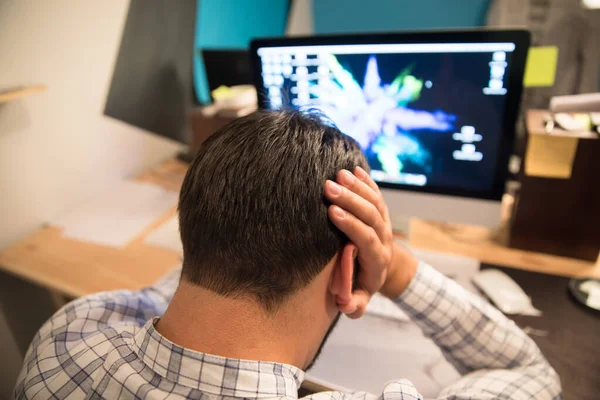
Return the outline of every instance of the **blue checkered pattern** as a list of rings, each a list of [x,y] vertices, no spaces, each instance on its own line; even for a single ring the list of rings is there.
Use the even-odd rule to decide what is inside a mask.
[[[28,350],[14,393],[16,399],[99,399],[145,399],[296,398],[305,373],[296,367],[276,363],[231,359],[185,349],[165,339],[154,328],[157,317],[163,314],[178,284],[180,270],[175,270],[154,286],[140,291],[114,291],[83,297],[62,308],[39,331]],[[560,381],[531,339],[498,311],[425,264],[421,264],[415,277],[406,291],[396,302],[442,350],[447,358],[463,375],[461,379],[442,391],[438,399],[556,399],[561,397]],[[423,399],[411,382],[401,379],[386,384],[381,394],[331,392],[314,394],[309,399]]]

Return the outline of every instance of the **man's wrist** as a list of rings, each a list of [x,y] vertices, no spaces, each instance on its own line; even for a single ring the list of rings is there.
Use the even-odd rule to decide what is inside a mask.
[[[379,292],[385,296],[393,300],[402,295],[414,277],[416,273],[419,264],[419,260],[411,253],[406,249],[398,244],[394,244],[392,262],[386,278],[384,285],[380,288]]]

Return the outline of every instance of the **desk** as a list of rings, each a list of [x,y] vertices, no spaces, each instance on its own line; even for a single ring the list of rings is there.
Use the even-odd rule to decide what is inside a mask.
[[[0,253],[0,269],[24,279],[71,297],[78,297],[100,291],[119,289],[138,289],[154,282],[180,262],[178,255],[170,250],[152,247],[144,244],[145,237],[177,212],[174,208],[160,217],[144,230],[126,246],[120,249],[82,242],[63,237],[59,228],[49,225],[8,247]],[[414,219],[411,223],[410,246],[417,248],[473,257],[487,263],[563,276],[585,276],[600,277],[600,264],[550,255],[507,248],[505,230],[494,232],[482,227],[431,222]],[[140,174],[137,180],[157,184],[169,190],[179,191],[188,165],[176,160],[168,160]]]
[[[169,250],[144,245],[145,237],[175,214],[177,210],[173,209],[158,218],[127,245],[120,249],[81,242],[63,237],[59,228],[48,226],[15,243],[0,253],[0,269],[16,276],[71,297],[77,297],[100,291],[118,289],[138,289],[154,282],[180,261],[178,255]],[[411,223],[411,233],[409,243],[411,247],[473,257],[485,263],[561,276],[589,276],[600,277],[600,264],[555,256],[506,248],[506,229],[493,232],[484,227],[429,222],[415,219]],[[594,368],[588,363],[577,366],[577,358],[562,357],[561,349],[566,340],[577,341],[578,354],[587,354],[592,342],[584,338],[595,333],[575,328],[577,336],[564,337],[565,329],[572,329],[561,323],[566,314],[571,315],[574,304],[570,303],[555,316],[553,329],[561,330],[562,341],[554,342],[556,336],[536,339],[552,363],[563,376],[563,382],[569,392],[583,394],[578,388],[577,379],[582,380],[586,374],[593,374]],[[534,299],[541,296],[548,302],[565,300],[566,278],[544,275],[553,282],[536,285],[538,275],[512,269],[508,270]],[[168,160],[141,174],[136,180],[157,184],[167,189],[179,191],[188,165],[175,160]],[[307,383],[304,387],[314,391],[321,389],[318,385]],[[542,326],[533,326],[540,329],[549,329]],[[522,276],[531,277],[524,280]],[[575,364],[570,365],[571,358]],[[545,293],[538,292],[545,289]]]
[[[304,388],[313,391],[322,391],[322,387],[316,386],[314,381],[331,382],[343,387],[379,393],[385,382],[401,377],[409,379],[426,398],[434,397],[442,387],[453,381],[458,375],[442,357],[431,341],[423,337],[420,330],[413,324],[406,324],[367,315],[359,320],[341,318],[323,349],[322,353],[313,370],[309,371]],[[533,305],[543,313],[540,317],[526,316],[508,316],[520,327],[526,330],[531,329],[531,337],[538,345],[548,361],[560,376],[564,399],[597,400],[600,387],[598,376],[600,369],[600,314],[586,309],[570,299],[567,287],[569,278],[496,266],[483,263],[480,269],[499,268],[515,280],[531,298]],[[372,366],[357,371],[353,366],[362,364]],[[431,263],[435,261],[423,254],[424,259]],[[463,285],[466,280],[460,279],[456,282]]]
[[[532,339],[538,344],[542,352],[561,378],[564,399],[592,400],[598,399],[600,391],[600,381],[597,376],[600,369],[600,313],[585,308],[571,299],[567,288],[568,278],[512,269],[500,268],[518,283],[531,298],[534,306],[543,312],[542,317],[514,316],[510,317],[522,328],[529,327],[547,332],[547,336],[531,335]],[[497,266],[482,264],[481,269]]]

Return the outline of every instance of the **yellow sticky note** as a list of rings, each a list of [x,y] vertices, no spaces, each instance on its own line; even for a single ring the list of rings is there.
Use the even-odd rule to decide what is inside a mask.
[[[558,47],[554,46],[543,46],[539,47],[531,47],[529,50],[525,70],[523,82],[525,87],[536,87],[553,86],[555,79],[558,57]]]
[[[562,137],[538,134],[533,134],[529,136],[525,160],[525,173],[530,176],[552,178],[569,179],[571,176],[573,162],[575,158],[578,142],[578,138],[566,137]]]

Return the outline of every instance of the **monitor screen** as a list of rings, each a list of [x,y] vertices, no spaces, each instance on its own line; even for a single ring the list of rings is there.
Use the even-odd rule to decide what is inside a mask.
[[[489,192],[497,182],[499,160],[505,127],[511,65],[514,60],[515,43],[508,41],[492,42],[398,43],[300,45],[259,46],[255,49],[260,76],[258,88],[263,107],[270,109],[290,108],[320,111],[335,123],[340,130],[357,141],[368,159],[372,177],[380,183],[425,189],[432,186],[442,193],[456,188],[462,191]]]

